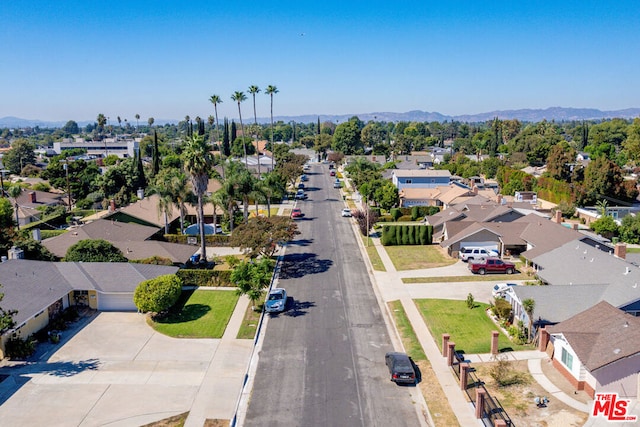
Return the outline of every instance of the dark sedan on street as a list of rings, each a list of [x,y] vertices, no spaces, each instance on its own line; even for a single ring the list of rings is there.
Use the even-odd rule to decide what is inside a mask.
[[[398,384],[416,384],[416,376],[412,361],[405,353],[395,352],[390,352],[385,355],[385,362],[389,370],[391,376],[390,380]]]

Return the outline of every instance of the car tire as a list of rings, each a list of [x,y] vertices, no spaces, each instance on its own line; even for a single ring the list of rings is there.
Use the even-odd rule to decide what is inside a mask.
[[[514,273],[514,270],[512,268],[508,268],[506,271],[506,274],[510,274],[509,275]]]
[[[486,272],[484,268],[482,268],[478,270],[478,274],[483,275],[485,275]]]

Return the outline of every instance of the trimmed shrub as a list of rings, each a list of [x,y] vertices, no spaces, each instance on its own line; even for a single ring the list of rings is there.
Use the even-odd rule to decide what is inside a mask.
[[[411,208],[411,217],[412,221],[416,221],[420,215],[420,210],[418,206],[415,206]]]
[[[378,218],[378,222],[392,222],[394,221],[392,216],[389,214],[384,214]]]
[[[495,300],[493,311],[495,315],[502,320],[509,321],[511,317],[512,306],[509,302],[502,298],[499,298]]]
[[[416,227],[408,227],[408,244],[411,245],[415,245],[416,243],[415,235]]]
[[[401,230],[401,239],[402,245],[408,245],[409,243],[408,232],[408,228],[409,226],[404,225],[399,227]]]
[[[412,222],[412,219],[410,215],[401,215],[397,220],[397,222]]]
[[[33,336],[29,336],[24,340],[19,337],[13,337],[8,340],[5,345],[5,351],[7,356],[11,359],[25,359],[30,356],[35,352],[37,341]]]
[[[402,215],[400,208],[392,208],[390,211],[390,215],[391,215],[394,221],[398,221],[398,220]]]
[[[159,313],[168,309],[178,301],[182,291],[182,280],[176,275],[173,274],[160,276],[154,279],[146,280],[140,283],[136,288],[134,292],[134,303],[139,310],[143,312],[148,312]]]

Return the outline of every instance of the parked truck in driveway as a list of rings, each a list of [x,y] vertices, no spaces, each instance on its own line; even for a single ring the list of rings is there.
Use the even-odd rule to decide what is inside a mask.
[[[468,267],[472,273],[483,275],[487,273],[500,273],[513,274],[516,270],[515,265],[512,263],[504,261],[498,258],[493,257],[489,257],[484,260],[473,261],[469,261]]]

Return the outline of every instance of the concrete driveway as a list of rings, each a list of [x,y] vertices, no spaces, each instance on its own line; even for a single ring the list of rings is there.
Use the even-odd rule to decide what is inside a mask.
[[[138,426],[189,411],[201,419],[218,417],[228,419],[232,415],[250,354],[252,340],[230,340],[225,344],[225,339],[173,339],[157,333],[147,326],[143,315],[135,313],[99,313],[95,318],[53,353],[34,363],[1,368],[0,373],[11,375],[0,384],[2,403],[0,407],[0,425],[97,426]]]

